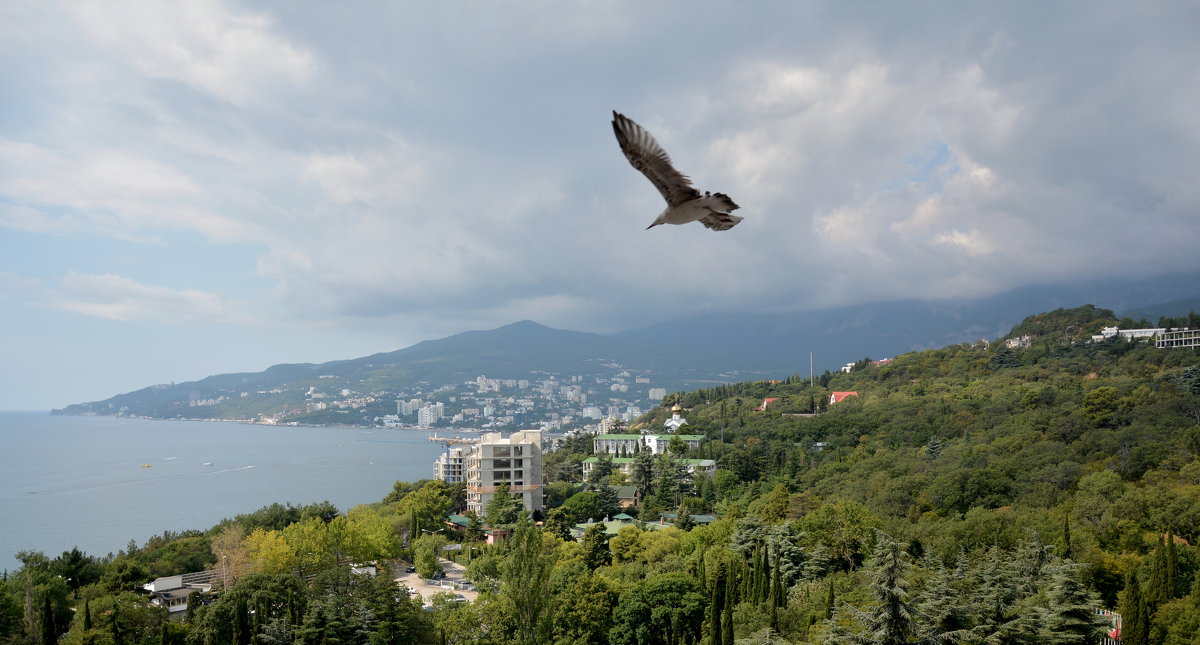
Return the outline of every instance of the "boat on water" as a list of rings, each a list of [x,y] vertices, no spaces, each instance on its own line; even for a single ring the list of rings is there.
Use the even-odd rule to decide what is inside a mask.
[[[203,462],[202,466],[212,466],[213,464],[213,462]]]
[[[143,468],[150,468],[153,466],[150,464],[144,464],[139,467]]]

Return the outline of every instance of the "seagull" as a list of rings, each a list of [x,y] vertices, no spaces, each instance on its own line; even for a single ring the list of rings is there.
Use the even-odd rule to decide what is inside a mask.
[[[729,213],[740,207],[723,193],[700,192],[692,186],[690,179],[674,168],[668,155],[648,131],[627,117],[614,110],[612,125],[621,149],[633,167],[643,173],[659,191],[667,202],[667,207],[647,229],[663,224],[684,224],[698,220],[707,228],[718,231],[728,230],[744,219]]]

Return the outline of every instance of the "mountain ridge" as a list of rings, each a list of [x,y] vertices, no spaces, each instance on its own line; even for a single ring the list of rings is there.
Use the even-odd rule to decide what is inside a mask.
[[[779,378],[808,372],[811,354],[814,371],[832,370],[865,357],[883,358],[914,351],[1002,337],[1028,314],[1079,304],[1083,296],[1102,296],[1088,301],[1121,312],[1134,308],[1185,306],[1200,292],[1200,273],[1139,281],[1088,283],[1072,286],[1031,286],[980,299],[907,300],[789,313],[714,313],[654,324],[608,335],[554,328],[526,319],[489,330],[469,330],[438,339],[425,340],[402,349],[322,363],[281,363],[257,372],[219,374],[184,383],[151,386],[98,401],[68,405],[55,414],[143,414],[151,416],[213,398],[259,394],[325,376],[350,379],[376,391],[400,391],[419,383],[452,383],[482,375],[497,378],[527,378],[531,372],[592,374],[603,363],[617,363],[656,376],[655,384],[674,391],[699,382],[731,382],[755,378]],[[272,405],[297,404],[296,396],[287,401],[272,399]]]

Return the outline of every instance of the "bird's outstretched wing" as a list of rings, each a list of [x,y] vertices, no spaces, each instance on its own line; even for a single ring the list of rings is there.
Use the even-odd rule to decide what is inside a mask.
[[[612,124],[616,137],[623,152],[633,167],[643,173],[660,192],[671,208],[700,196],[698,191],[692,186],[690,179],[674,168],[669,157],[665,151],[645,129],[627,117],[614,111]]]

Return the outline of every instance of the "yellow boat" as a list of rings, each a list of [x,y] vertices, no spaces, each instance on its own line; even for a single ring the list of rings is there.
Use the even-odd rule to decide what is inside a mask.
[[[150,464],[144,464],[140,467],[145,468],[150,468],[153,466]]]

